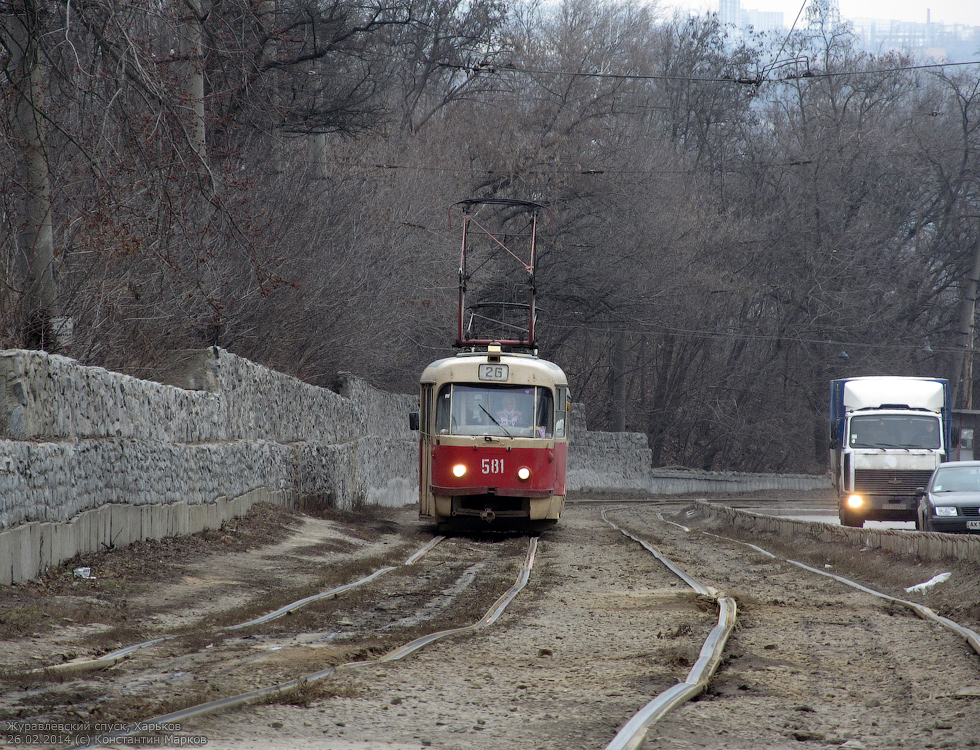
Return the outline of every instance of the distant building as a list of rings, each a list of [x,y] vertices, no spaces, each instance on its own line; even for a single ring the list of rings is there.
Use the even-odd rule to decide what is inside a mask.
[[[752,9],[741,9],[740,0],[719,0],[719,8],[718,13],[719,21],[722,25],[735,27],[738,31],[747,31],[751,29],[757,32],[766,31],[778,31],[785,28],[782,12],[771,12]]]
[[[927,20],[923,23],[863,18],[851,19],[850,23],[862,49],[875,54],[892,51],[911,51],[923,57],[939,60],[946,59],[959,62],[975,59],[980,51],[980,27],[957,24],[932,23],[927,12]]]
[[[774,12],[758,11],[753,9],[742,11],[743,25],[747,27],[752,27],[756,32],[769,31],[779,31],[785,29],[784,16],[783,12]]]
[[[862,50],[875,54],[896,51],[909,51],[923,58],[960,62],[978,59],[980,55],[980,26],[931,22],[930,10],[926,9],[924,22],[908,22],[867,18],[845,19],[851,26]],[[786,20],[783,13],[741,8],[741,0],[718,0],[718,17],[721,24],[735,28],[737,36],[750,33],[786,31],[796,18]],[[826,11],[839,16],[837,0],[816,0],[826,6]]]

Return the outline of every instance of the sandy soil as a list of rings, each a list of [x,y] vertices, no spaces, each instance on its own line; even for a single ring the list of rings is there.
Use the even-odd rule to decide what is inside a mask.
[[[24,678],[24,667],[85,659],[154,635],[235,622],[278,607],[290,596],[348,582],[384,565],[399,566],[431,537],[410,508],[311,517],[267,507],[219,532],[145,544],[73,562],[41,582],[0,590],[0,730],[33,721],[48,727],[73,722],[90,726],[161,715],[168,691],[215,697],[215,690],[259,686],[355,657],[369,661],[267,703],[184,720],[156,737],[216,748],[446,748],[584,749],[605,747],[628,719],[654,696],[685,678],[717,616],[714,602],[698,597],[649,554],[600,519],[598,505],[575,504],[556,528],[542,535],[530,581],[498,622],[473,634],[444,639],[396,663],[372,664],[369,659],[421,632],[473,623],[514,580],[528,540],[461,538],[437,547],[417,569],[386,575],[357,595],[343,595],[304,615],[234,640],[185,638],[179,646],[157,647],[110,670],[74,677]],[[740,620],[721,667],[704,696],[674,712],[648,732],[645,748],[875,748],[980,747],[974,718],[980,708],[980,658],[958,637],[906,610],[702,531],[738,538],[691,513],[692,507],[676,500],[652,505],[604,503],[610,517],[640,535],[696,578],[737,598]],[[926,605],[980,631],[980,595],[976,566],[939,566],[863,551],[753,537],[752,544]],[[949,571],[949,581],[917,595],[903,589]],[[80,579],[71,572],[89,564],[96,578]],[[141,680],[153,682],[150,701]],[[662,522],[658,513],[690,530]]]

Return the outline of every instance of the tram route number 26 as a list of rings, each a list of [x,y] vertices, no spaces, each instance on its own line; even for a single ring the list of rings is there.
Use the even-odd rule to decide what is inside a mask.
[[[504,473],[504,458],[496,459],[485,458],[481,460],[482,474],[500,474]]]
[[[501,364],[480,364],[478,370],[478,378],[482,381],[491,381],[506,382],[509,377],[509,365]]]

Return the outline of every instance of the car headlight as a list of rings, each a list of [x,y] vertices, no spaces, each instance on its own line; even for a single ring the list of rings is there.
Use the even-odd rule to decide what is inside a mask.
[[[852,495],[847,498],[846,503],[848,507],[853,508],[860,508],[863,504],[863,498],[859,495]]]
[[[522,480],[528,480],[531,474],[529,467],[520,467],[517,473],[518,478]]]
[[[934,515],[938,517],[953,517],[957,516],[957,508],[950,506],[938,506],[934,508]]]
[[[466,473],[467,469],[465,465],[461,464],[453,465],[452,471],[453,475],[458,478],[462,478]]]

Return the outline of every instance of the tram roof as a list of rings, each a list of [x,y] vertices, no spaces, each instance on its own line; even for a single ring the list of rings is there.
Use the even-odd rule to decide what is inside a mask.
[[[534,372],[543,377],[542,384],[567,385],[567,379],[563,371],[557,364],[527,353],[502,353],[491,360],[490,355],[486,350],[485,351],[464,352],[432,362],[424,369],[420,377],[420,382],[434,382],[456,380],[463,382],[468,380],[477,381],[477,366],[491,361],[509,365],[515,369],[515,376],[523,380]]]

